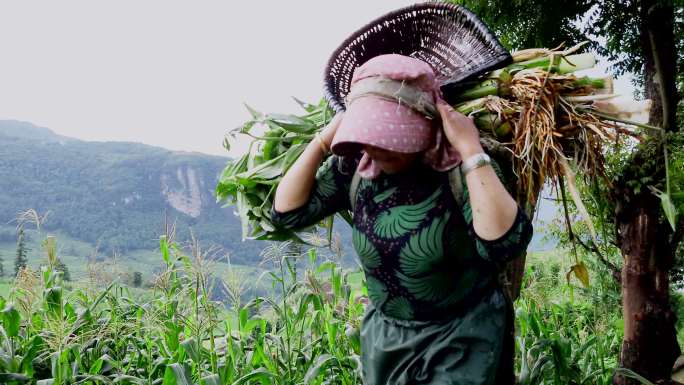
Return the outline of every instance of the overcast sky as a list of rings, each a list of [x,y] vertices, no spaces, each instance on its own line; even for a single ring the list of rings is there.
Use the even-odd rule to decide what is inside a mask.
[[[60,134],[88,140],[114,140],[137,141],[173,149],[226,155],[221,145],[225,132],[249,118],[242,102],[267,112],[299,112],[291,96],[316,102],[322,95],[322,72],[330,53],[352,32],[379,15],[412,2],[404,0],[239,1],[171,1],[167,0],[65,1],[36,2],[23,0],[0,2],[0,119],[19,119],[50,128]]]
[[[142,142],[172,149],[227,155],[221,144],[225,132],[249,118],[242,102],[266,112],[300,112],[291,95],[315,103],[322,95],[322,71],[331,52],[351,33],[369,21],[387,12],[414,2],[405,0],[228,1],[121,0],[107,2],[87,0],[79,1],[67,0],[44,2],[23,0],[0,2],[0,119],[19,119],[50,128],[60,134],[87,140],[117,140]]]

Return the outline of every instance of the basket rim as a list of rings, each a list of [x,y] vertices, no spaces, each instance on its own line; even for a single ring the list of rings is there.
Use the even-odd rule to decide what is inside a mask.
[[[440,89],[444,92],[458,87],[459,84],[490,71],[506,65],[512,62],[512,56],[499,40],[481,20],[471,11],[464,6],[456,4],[436,1],[429,1],[406,6],[389,12],[367,23],[353,32],[333,51],[326,64],[323,76],[324,96],[333,109],[337,112],[345,111],[344,101],[339,92],[334,92],[331,88],[331,78],[332,68],[339,56],[351,46],[354,41],[374,28],[383,23],[414,11],[429,10],[443,10],[462,13],[477,29],[489,37],[495,48],[499,53],[491,58],[491,63],[467,72],[458,79],[448,78],[440,84]],[[390,52],[379,52],[376,56]],[[412,38],[420,38],[421,35],[416,35]]]

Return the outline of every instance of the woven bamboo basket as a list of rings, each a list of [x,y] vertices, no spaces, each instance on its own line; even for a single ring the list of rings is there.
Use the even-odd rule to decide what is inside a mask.
[[[438,2],[430,2],[413,5],[394,11],[372,21],[355,32],[340,45],[332,55],[325,69],[324,82],[325,97],[337,112],[345,110],[344,97],[348,94],[353,73],[356,68],[375,56],[386,54],[398,54],[414,57],[430,64],[437,75],[446,101],[450,102],[450,96],[467,80],[475,78],[484,73],[509,64],[512,60],[511,56],[484,24],[471,12],[464,7],[458,5]]]

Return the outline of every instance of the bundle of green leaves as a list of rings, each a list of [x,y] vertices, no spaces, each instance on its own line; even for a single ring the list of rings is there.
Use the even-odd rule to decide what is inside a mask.
[[[617,121],[626,122],[620,109],[607,102],[612,99],[612,79],[574,76],[573,72],[593,68],[597,61],[592,53],[575,54],[582,44],[565,50],[533,49],[513,53],[513,64],[485,75],[479,79],[463,85],[457,95],[451,97],[457,102],[453,106],[457,111],[472,117],[482,136],[513,153],[512,169],[518,177],[517,191],[530,202],[534,202],[547,179],[557,183],[563,178],[575,180],[566,158],[571,153],[576,161],[575,168],[590,176],[602,175],[603,171],[602,142],[614,139],[617,132],[639,135],[613,123]],[[294,232],[275,228],[270,216],[275,190],[284,172],[293,164],[316,133],[332,119],[333,112],[323,100],[314,105],[297,101],[306,112],[302,115],[263,114],[247,106],[253,118],[228,134],[233,138],[239,135],[248,135],[252,141],[246,154],[229,162],[222,175],[216,189],[218,199],[235,206],[241,220],[243,239],[278,240],[292,239],[302,241]],[[582,207],[579,195],[572,193],[572,198]],[[228,137],[224,143],[228,149],[232,140]]]
[[[230,161],[221,176],[216,189],[217,199],[235,207],[242,224],[242,239],[277,240],[293,239],[300,240],[293,232],[276,228],[271,221],[271,208],[276,187],[287,169],[293,164],[317,132],[327,125],[334,113],[323,99],[315,105],[305,103],[297,100],[305,112],[302,116],[274,114],[264,114],[246,106],[253,118],[231,132],[229,136],[246,135],[253,139],[247,152],[237,159]],[[229,149],[231,140],[227,138],[224,144]]]

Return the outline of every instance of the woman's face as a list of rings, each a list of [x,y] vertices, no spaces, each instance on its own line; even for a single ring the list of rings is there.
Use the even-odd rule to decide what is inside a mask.
[[[383,172],[390,174],[397,173],[409,167],[417,157],[417,153],[406,154],[387,150],[367,145],[365,145],[364,148],[365,152],[379,165]]]

